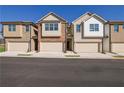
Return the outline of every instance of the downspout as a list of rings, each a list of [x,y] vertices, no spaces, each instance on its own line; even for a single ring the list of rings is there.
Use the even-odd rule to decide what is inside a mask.
[[[6,41],[4,36],[3,25],[2,26],[2,35],[4,42],[4,51],[8,50],[6,48],[6,42],[4,41]]]
[[[30,44],[30,50],[28,51],[31,51],[31,24],[29,25],[30,33],[30,42],[29,40]]]
[[[110,48],[112,48],[111,41],[111,24],[109,24],[109,52],[112,53],[112,49]]]
[[[103,40],[105,37],[105,23],[103,29],[104,32],[103,33],[102,44],[102,53],[104,53],[104,47]]]
[[[104,53],[103,45],[103,41],[104,37],[102,39],[102,53]]]
[[[6,42],[5,37],[3,37],[4,39],[4,51],[8,50],[6,48]]]

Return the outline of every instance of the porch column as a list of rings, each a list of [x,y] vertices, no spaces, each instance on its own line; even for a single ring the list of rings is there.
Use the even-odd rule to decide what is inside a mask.
[[[63,48],[65,54],[67,50],[67,23],[65,23],[65,30],[64,28],[65,31],[64,36],[65,36],[64,40],[65,38],[64,43],[64,48],[63,46],[64,50]]]
[[[41,24],[39,22],[38,27],[38,52],[40,52],[40,48],[41,38]]]
[[[84,22],[81,22],[80,30],[81,32],[81,37],[83,40],[84,36]]]

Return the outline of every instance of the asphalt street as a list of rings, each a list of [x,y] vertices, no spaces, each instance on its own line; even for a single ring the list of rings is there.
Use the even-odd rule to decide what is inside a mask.
[[[122,87],[120,86],[124,87],[124,60],[120,60],[112,59],[114,60],[108,59],[70,59],[50,58],[14,58],[4,57],[0,57],[0,86],[3,87]]]

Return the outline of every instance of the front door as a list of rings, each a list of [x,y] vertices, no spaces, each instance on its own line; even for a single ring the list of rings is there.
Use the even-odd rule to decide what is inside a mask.
[[[67,49],[68,51],[72,51],[72,39],[67,39]]]
[[[38,51],[38,40],[36,39],[34,39],[35,47],[35,51]]]

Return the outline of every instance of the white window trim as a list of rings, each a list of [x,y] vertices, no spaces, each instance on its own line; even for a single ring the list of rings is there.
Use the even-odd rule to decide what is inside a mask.
[[[89,24],[90,25],[89,28],[90,32],[98,32],[99,31],[99,24]],[[91,30],[91,25],[93,26]],[[98,27],[95,26],[98,25]],[[96,30],[97,28],[98,30]]]
[[[76,24],[76,31],[78,33],[80,33],[80,24]],[[79,26],[79,30],[77,27],[77,26]]]
[[[30,25],[26,25],[25,26],[25,31],[28,32],[30,31]],[[28,30],[27,31],[27,26],[28,26]]]
[[[9,24],[8,27],[9,31],[12,32],[16,31],[16,25],[14,24]],[[15,27],[14,28],[14,26],[15,26]]]
[[[58,28],[58,23],[45,23],[45,31],[54,31],[58,31],[59,27]],[[46,24],[48,24],[48,30],[46,30]],[[56,26],[57,30],[55,28],[55,24],[57,24],[57,28]],[[51,25],[52,25],[52,26],[51,27]],[[52,29],[51,30],[51,28],[52,28]]]

